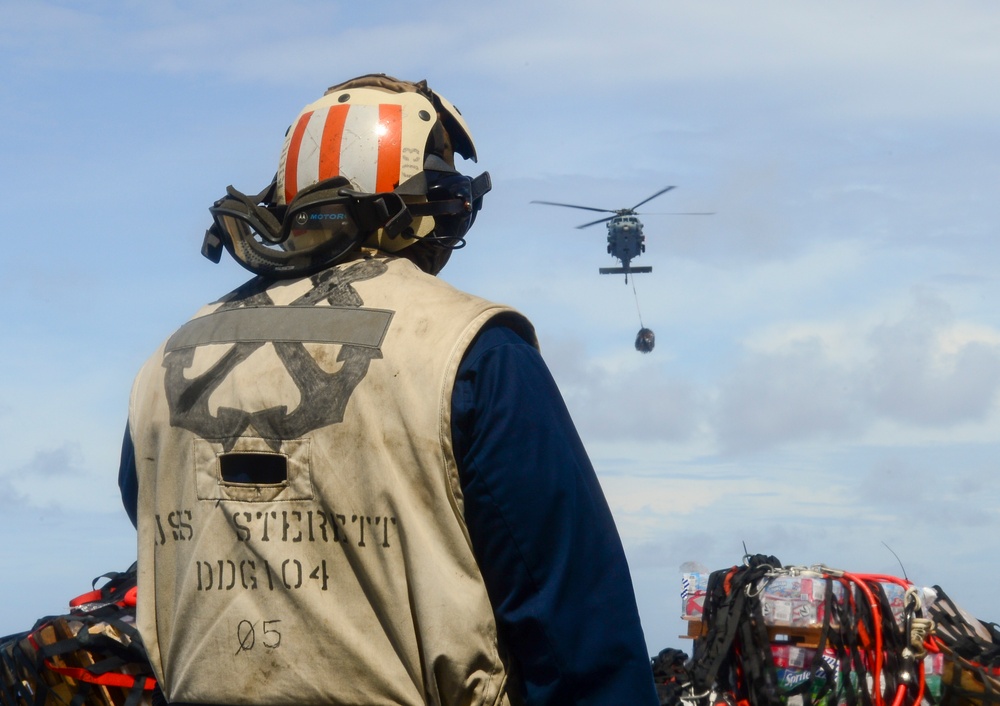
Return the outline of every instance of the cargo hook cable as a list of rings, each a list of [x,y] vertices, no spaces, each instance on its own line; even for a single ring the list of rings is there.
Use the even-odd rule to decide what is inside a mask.
[[[643,323],[637,295],[635,283],[635,276],[632,279],[632,285],[634,297],[636,305],[637,312],[640,324],[640,328],[644,329],[645,327]]]

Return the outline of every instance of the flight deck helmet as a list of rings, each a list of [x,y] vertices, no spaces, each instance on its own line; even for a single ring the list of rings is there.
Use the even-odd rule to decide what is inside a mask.
[[[434,275],[445,265],[452,250],[461,247],[491,185],[488,172],[472,179],[456,171],[454,153],[475,161],[478,155],[463,116],[452,104],[429,88],[425,82],[406,82],[381,74],[370,74],[331,87],[320,99],[306,106],[287,131],[274,181],[259,194],[249,197],[232,188],[210,209],[215,222],[207,234],[202,253],[218,263],[224,246],[239,263],[257,274],[273,277],[298,277],[329,266],[363,247],[407,256],[422,268]]]

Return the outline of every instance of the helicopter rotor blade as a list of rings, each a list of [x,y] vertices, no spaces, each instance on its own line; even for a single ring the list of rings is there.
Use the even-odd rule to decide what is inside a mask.
[[[644,212],[641,214],[635,214],[638,215],[705,215],[715,215],[715,212]]]
[[[674,186],[668,186],[655,193],[651,196],[640,202],[634,206],[630,210],[634,212],[637,208],[644,204],[661,195],[677,187]]]
[[[617,213],[614,210],[577,205],[554,202],[534,200],[529,203],[558,206],[601,212]]]
[[[587,223],[575,227],[578,229],[581,229],[598,224],[607,222],[611,220],[617,216],[615,215]]]

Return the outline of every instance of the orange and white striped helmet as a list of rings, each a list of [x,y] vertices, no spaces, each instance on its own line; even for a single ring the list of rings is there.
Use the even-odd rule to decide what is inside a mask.
[[[410,83],[381,74],[370,74],[333,86],[318,100],[303,109],[286,134],[276,177],[275,203],[288,205],[300,190],[320,181],[338,176],[346,178],[354,190],[368,194],[390,192],[408,179],[423,171],[429,157],[436,156],[454,169],[454,151],[475,162],[476,153],[467,125],[458,110],[446,100],[428,88],[426,82]],[[388,251],[398,251],[435,230],[433,216],[414,218],[410,232],[403,237],[385,238],[379,230],[365,245]],[[425,201],[423,196],[404,196],[404,200],[413,203]]]

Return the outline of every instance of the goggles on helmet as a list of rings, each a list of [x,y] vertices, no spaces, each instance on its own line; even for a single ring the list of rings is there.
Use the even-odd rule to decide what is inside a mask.
[[[491,189],[489,174],[485,173],[473,179],[450,170],[426,169],[405,182],[392,192],[369,194],[353,190],[349,181],[340,175],[302,188],[287,206],[273,205],[275,182],[255,196],[247,196],[229,185],[226,195],[210,208],[214,221],[205,236],[201,254],[217,264],[224,246],[242,266],[259,275],[281,278],[304,276],[342,260],[375,233],[390,239],[404,237],[414,217],[434,216],[436,226],[434,232],[420,239],[451,249],[464,246],[464,236],[481,207],[483,195]],[[403,196],[425,196],[424,203],[406,203]]]

